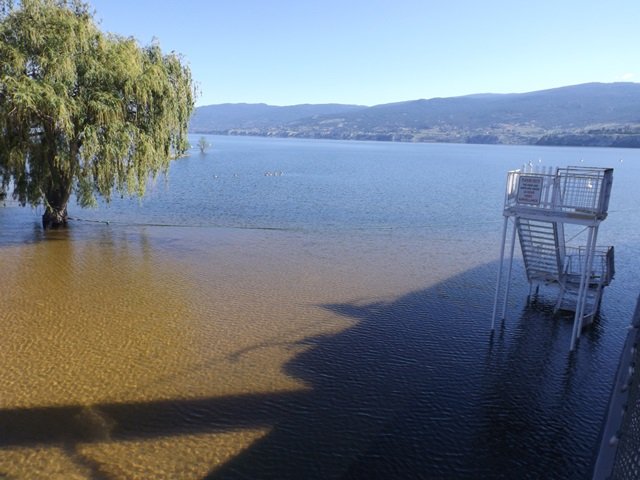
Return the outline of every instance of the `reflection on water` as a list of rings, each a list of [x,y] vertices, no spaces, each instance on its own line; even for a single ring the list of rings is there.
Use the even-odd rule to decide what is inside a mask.
[[[572,321],[552,318],[544,295],[537,307],[524,305],[527,290],[521,265],[516,261],[509,318],[493,337],[489,333],[499,228],[462,222],[454,227],[356,230],[324,228],[273,230],[144,226],[74,222],[69,230],[41,232],[37,214],[11,207],[0,209],[1,326],[0,361],[0,477],[17,478],[279,478],[495,478],[588,477],[633,299],[628,289],[639,285],[633,269],[619,269],[617,281],[606,291],[600,319],[583,336],[574,355],[567,354]],[[638,244],[631,235],[621,235],[617,256],[629,262]]]

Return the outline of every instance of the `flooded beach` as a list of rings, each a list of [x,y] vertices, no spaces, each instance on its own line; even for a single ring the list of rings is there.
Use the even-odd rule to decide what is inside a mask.
[[[640,170],[632,150],[381,144],[212,137],[214,149],[174,162],[167,182],[156,182],[143,202],[117,199],[92,211],[71,207],[69,229],[42,232],[38,212],[9,203],[0,212],[1,319],[3,330],[0,352],[0,477],[21,478],[536,478],[554,471],[560,479],[589,477],[622,344],[640,286],[637,180]],[[521,262],[516,261],[507,319],[492,336],[490,329],[506,171],[538,157],[550,164],[573,160],[616,167],[610,215],[601,228],[601,243],[616,245],[617,276],[605,293],[600,317],[584,333],[574,354],[568,351],[572,319],[552,318],[553,294],[544,292],[536,305],[526,305],[528,288]]]

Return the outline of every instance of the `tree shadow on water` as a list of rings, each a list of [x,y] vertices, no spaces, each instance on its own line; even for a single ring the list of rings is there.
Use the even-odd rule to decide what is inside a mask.
[[[211,479],[243,478],[327,478],[356,479],[459,478],[584,478],[590,475],[591,459],[607,397],[608,376],[592,377],[590,352],[599,341],[598,335],[585,333],[575,354],[568,353],[572,323],[566,318],[554,317],[548,303],[525,305],[527,288],[524,281],[513,281],[511,312],[522,312],[504,323],[493,336],[489,331],[496,263],[472,269],[425,290],[413,292],[389,302],[333,304],[322,307],[358,322],[354,326],[338,334],[305,339],[311,348],[294,358],[284,367],[287,374],[303,380],[313,388],[266,437],[210,475]],[[583,397],[599,391],[600,398],[582,406]]]
[[[567,368],[569,356],[551,354],[561,347],[566,352],[570,325],[550,319],[547,314],[525,309],[520,319],[509,322],[494,337],[489,334],[496,266],[495,262],[468,271],[426,289],[410,293],[389,302],[328,304],[321,307],[357,322],[340,333],[306,338],[301,343],[309,347],[285,364],[283,372],[310,385],[306,391],[125,404],[0,410],[0,447],[55,443],[69,446],[108,438],[112,441],[266,427],[270,432],[206,477],[212,479],[286,479],[533,478],[532,473],[541,473],[536,466],[512,457],[515,448],[531,449],[544,457],[544,449],[534,447],[548,441],[543,426],[536,424],[535,409],[545,409],[545,383],[538,378]],[[509,444],[493,440],[529,411],[535,413],[524,420],[530,429],[509,436]],[[552,431],[555,442],[572,445],[572,438],[561,431]],[[527,398],[526,408],[503,398],[504,394]],[[514,286],[512,297],[526,296],[526,288]],[[530,360],[527,345],[543,344]],[[549,372],[542,367],[550,361],[559,364]],[[555,450],[552,455],[566,455],[572,448]],[[575,392],[570,390],[563,399],[571,402]],[[527,369],[543,369],[529,378]],[[518,364],[535,363],[518,372]],[[490,470],[492,464],[499,465],[499,470]]]
[[[575,350],[568,351],[573,323],[573,313],[566,312],[553,316],[554,298],[524,307],[509,341],[499,338],[493,342],[483,380],[482,397],[474,414],[477,424],[473,436],[476,472],[479,478],[552,478],[575,479],[590,478],[606,410],[613,376],[617,367],[617,355],[603,355],[601,319],[597,317],[594,324],[585,328]],[[602,359],[607,356],[613,360],[607,364]]]

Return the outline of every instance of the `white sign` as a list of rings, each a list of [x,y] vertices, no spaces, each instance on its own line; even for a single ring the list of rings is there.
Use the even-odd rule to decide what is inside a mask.
[[[543,176],[537,176],[529,175],[527,176],[521,176],[519,180],[517,196],[517,202],[525,204],[537,205],[540,203],[543,181]]]

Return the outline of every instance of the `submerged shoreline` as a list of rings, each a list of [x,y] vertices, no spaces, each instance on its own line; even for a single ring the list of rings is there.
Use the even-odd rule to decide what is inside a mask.
[[[0,379],[0,472],[14,478],[48,477],[54,471],[67,478],[390,478],[541,478],[553,473],[572,480],[590,476],[610,392],[634,303],[627,292],[640,290],[635,216],[628,214],[636,201],[638,171],[629,151],[330,142],[216,137],[211,151],[174,161],[168,180],[151,186],[143,202],[117,199],[92,211],[69,210],[72,216],[90,221],[72,222],[67,230],[42,231],[39,212],[10,205],[0,208],[0,270],[6,280],[0,291],[2,338]],[[604,155],[616,165],[609,217],[598,243],[615,245],[618,264],[615,281],[605,291],[600,318],[584,331],[574,354],[567,353],[572,320],[551,317],[556,292],[542,290],[537,304],[526,305],[528,289],[520,258],[516,256],[507,318],[491,336],[490,327],[500,239],[501,205],[506,170],[543,156],[545,161],[607,165]],[[264,171],[283,171],[281,176],[265,176]]]
[[[5,336],[0,423],[6,433],[0,458],[0,470],[18,478],[31,477],[38,468],[91,478],[86,462],[115,477],[155,476],[159,478],[240,478],[265,475],[283,478],[366,478],[375,472],[387,472],[389,478],[443,476],[491,478],[491,472],[536,472],[527,456],[514,456],[513,447],[539,438],[543,469],[563,469],[569,479],[584,476],[599,432],[599,418],[606,408],[608,363],[585,386],[581,379],[608,356],[599,337],[611,334],[609,314],[583,336],[572,371],[565,371],[570,323],[547,318],[547,307],[525,309],[523,295],[515,295],[514,315],[493,338],[488,331],[495,262],[482,263],[489,252],[457,258],[457,268],[449,263],[465,245],[435,238],[419,244],[400,234],[355,239],[359,236],[275,231],[138,227],[75,224],[66,232],[48,232],[30,245],[3,246],[2,268],[15,280],[2,294]],[[564,430],[563,441],[579,461],[570,468],[567,457],[541,453],[541,446]],[[572,413],[573,396],[589,395],[591,415]],[[529,425],[525,431],[511,430],[523,420]],[[550,403],[552,409],[539,411],[538,402]],[[515,292],[525,293],[527,287],[519,281]],[[428,257],[429,251],[440,251],[440,258]]]

